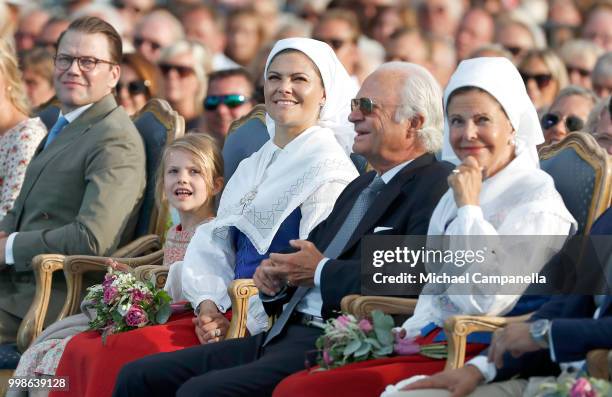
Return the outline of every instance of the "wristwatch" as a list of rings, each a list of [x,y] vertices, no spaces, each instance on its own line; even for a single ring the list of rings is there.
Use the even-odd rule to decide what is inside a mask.
[[[549,348],[549,336],[551,321],[547,319],[541,319],[530,323],[529,329],[530,335],[537,345],[543,348]]]

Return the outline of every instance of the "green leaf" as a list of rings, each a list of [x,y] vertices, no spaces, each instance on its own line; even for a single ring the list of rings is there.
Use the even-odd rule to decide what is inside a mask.
[[[362,346],[362,342],[359,340],[353,340],[344,348],[343,355],[346,357],[356,352]]]
[[[385,346],[379,349],[375,350],[374,354],[379,357],[387,356],[391,354],[393,351],[393,346],[391,345],[389,346]]]
[[[374,348],[379,349],[382,347],[381,343],[377,340],[373,338],[366,338],[365,340],[366,342],[371,344]]]
[[[160,306],[158,313],[157,311],[157,313],[155,318],[156,324],[163,324],[167,322],[172,312],[170,306],[167,302]]]
[[[358,350],[355,351],[354,356],[356,357],[360,357],[366,355],[371,352],[372,346],[369,344],[364,342],[360,342],[360,346]]]
[[[382,311],[378,310],[373,310],[372,313],[372,321],[375,329],[382,329],[390,331],[394,326],[394,322],[392,317],[383,313]]]
[[[383,346],[392,345],[394,341],[394,337],[391,331],[386,329],[381,329],[375,328],[375,334],[378,340]]]

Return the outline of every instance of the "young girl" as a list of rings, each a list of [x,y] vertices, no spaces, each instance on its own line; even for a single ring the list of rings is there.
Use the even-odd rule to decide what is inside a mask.
[[[165,149],[157,175],[156,192],[158,204],[167,201],[170,206],[178,211],[180,224],[174,226],[168,231],[164,248],[164,266],[172,266],[175,262],[182,261],[186,248],[198,225],[214,219],[214,196],[221,191],[223,186],[223,163],[221,154],[214,140],[208,136],[201,134],[190,134],[174,141]],[[89,317],[85,314],[78,314],[51,325],[32,345],[22,356],[14,376],[54,375],[68,342],[72,337],[88,328]],[[152,331],[148,328],[159,328],[164,326],[155,326],[112,336],[104,349],[108,356],[118,356],[122,360],[126,360],[125,353],[135,358],[156,352],[180,349],[185,346],[154,346],[141,344],[141,349],[120,349],[125,343],[138,346],[137,339],[146,340],[144,333]],[[96,350],[103,347],[99,333],[95,331],[85,332],[92,357],[101,357]],[[168,280],[165,288],[173,298],[181,294],[180,280]],[[179,327],[193,334],[191,315],[181,317],[172,323],[186,322],[190,325]],[[129,266],[112,261],[113,267],[129,271]],[[78,382],[85,380],[75,376],[71,381],[71,388],[76,387]],[[198,343],[195,333],[191,338],[190,344]],[[66,354],[73,348],[69,344]]]

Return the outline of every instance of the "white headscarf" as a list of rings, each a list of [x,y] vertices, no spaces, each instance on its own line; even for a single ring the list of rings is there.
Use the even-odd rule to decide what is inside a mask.
[[[267,80],[267,70],[273,58],[281,51],[288,49],[295,49],[307,55],[317,67],[321,75],[326,97],[325,103],[321,110],[317,125],[332,130],[336,138],[347,154],[351,153],[355,134],[353,125],[347,120],[350,112],[350,101],[356,94],[355,86],[346,70],[329,45],[320,41],[307,38],[290,38],[280,40],[276,43],[267,59],[263,78]],[[266,115],[266,123],[269,135],[273,139],[275,131],[275,123],[270,117]]]
[[[507,58],[486,57],[465,60],[461,62],[451,78],[446,88],[444,96],[445,115],[444,140],[442,155],[443,159],[457,164],[461,162],[455,154],[450,143],[449,123],[446,115],[448,107],[449,96],[457,89],[470,86],[477,87],[487,92],[496,99],[505,111],[516,132],[515,140],[516,140],[515,152],[517,156],[525,150],[529,151],[529,157],[535,166],[539,169],[539,161],[536,146],[544,142],[544,138],[536,110],[526,91],[524,83],[516,67]]]

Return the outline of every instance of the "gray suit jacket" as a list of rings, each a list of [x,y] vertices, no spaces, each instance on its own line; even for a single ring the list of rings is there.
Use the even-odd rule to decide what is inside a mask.
[[[65,127],[47,149],[41,150],[44,145],[44,140],[28,167],[22,188],[13,208],[0,222],[0,230],[7,232],[19,232],[14,241],[13,250],[15,261],[15,272],[30,271],[33,256],[46,253],[104,255],[111,253],[119,245],[121,236],[139,205],[145,187],[145,151],[140,135],[124,110],[117,105],[112,95],[107,95]]]

